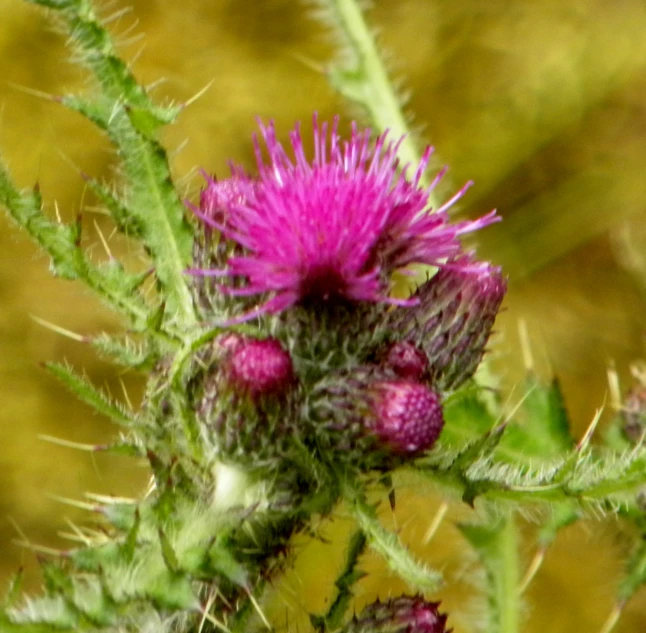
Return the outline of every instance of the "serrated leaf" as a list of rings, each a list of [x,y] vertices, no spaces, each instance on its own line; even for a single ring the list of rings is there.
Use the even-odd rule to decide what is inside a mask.
[[[149,338],[139,341],[127,336],[116,337],[106,333],[103,333],[92,338],[90,342],[98,351],[100,354],[113,362],[122,366],[142,370],[151,369],[160,358],[160,351],[154,346]]]
[[[102,507],[101,512],[111,524],[117,529],[123,531],[127,531],[131,533],[138,520],[137,516],[139,512],[138,506],[133,503],[109,503]],[[125,552],[129,552],[128,547]]]
[[[73,596],[70,598],[74,606],[83,618],[93,625],[103,628],[114,624],[116,620],[117,612],[116,606],[106,593],[102,585],[97,578],[89,578],[88,577],[75,579]]]
[[[131,237],[141,237],[141,228],[133,216],[125,205],[109,187],[86,175],[84,179],[91,190],[106,208],[120,231]]]
[[[84,1],[85,12],[79,9],[67,16],[73,41],[80,49],[82,57],[99,81],[103,92],[103,100],[91,102],[77,97],[65,97],[63,101],[67,106],[81,113],[106,132],[118,150],[127,184],[125,205],[141,230],[141,237],[154,262],[155,272],[164,290],[169,319],[180,320],[186,325],[193,325],[196,319],[192,301],[184,271],[189,264],[192,246],[192,231],[185,217],[184,206],[173,186],[165,150],[153,136],[154,128],[159,119],[169,115],[170,110],[156,108],[123,62],[113,54],[113,47],[108,33],[95,19],[88,3]],[[130,115],[136,111],[135,124]]]
[[[74,6],[78,3],[78,0],[26,0],[27,2],[45,7],[59,10],[64,9],[70,8]]]
[[[0,204],[6,207],[14,221],[26,231],[50,256],[52,270],[57,276],[70,280],[81,279],[115,309],[129,317],[135,325],[144,321],[148,312],[148,307],[141,297],[132,291],[134,278],[116,265],[103,269],[91,263],[79,245],[80,235],[80,223],[69,225],[49,220],[43,212],[41,196],[37,188],[31,191],[20,191],[12,184],[8,171],[0,163]]]
[[[176,554],[169,540],[162,529],[158,528],[158,535],[161,547],[161,551],[164,562],[167,568],[172,572],[177,573],[181,571],[180,565]]]
[[[41,560],[41,569],[43,576],[45,588],[51,594],[59,594],[68,598],[73,593],[73,582],[71,576],[63,569],[57,561]]]
[[[168,108],[154,108],[128,107],[127,110],[130,120],[136,130],[146,138],[153,139],[159,128],[164,125],[171,123],[175,120],[181,108],[180,107]]]
[[[382,556],[392,571],[408,583],[415,589],[421,591],[435,591],[442,583],[442,575],[435,570],[417,561],[396,534],[384,528],[377,517],[375,508],[367,504],[362,498],[362,494],[346,483],[344,487],[344,495],[351,507],[352,513],[359,527],[364,534],[370,547]]]
[[[3,611],[13,606],[20,596],[23,581],[24,573],[23,569],[20,569],[12,578],[1,607]]]
[[[506,424],[500,424],[490,430],[476,440],[472,442],[465,448],[459,452],[455,459],[452,467],[461,470],[465,470],[474,462],[489,456],[495,451],[508,427]]]
[[[135,554],[139,532],[141,524],[141,516],[138,508],[135,508],[134,515],[134,519],[131,527],[122,546],[122,550],[125,560],[129,562],[133,560]],[[114,526],[114,521],[111,520]]]
[[[357,568],[358,560],[363,553],[367,544],[366,535],[361,529],[352,534],[348,544],[344,566],[335,583],[338,592],[325,615],[321,617],[310,616],[313,626],[318,629],[322,630],[326,628],[331,631],[338,629],[342,622],[349,606],[354,596],[352,587],[367,574]]]
[[[76,373],[67,364],[51,363],[46,363],[44,367],[58,379],[74,394],[81,400],[92,407],[96,411],[104,415],[116,423],[128,427],[132,427],[134,423],[134,418],[129,415],[125,408],[111,399],[101,391],[96,388],[85,378]]]
[[[443,412],[445,423],[442,433],[442,442],[451,445],[461,445],[472,441],[482,436],[495,426],[496,422],[486,405],[472,386],[468,385],[459,390],[446,399],[443,405]]]
[[[551,505],[549,518],[540,526],[538,537],[538,543],[540,547],[545,548],[551,544],[555,539],[559,531],[577,521],[580,517],[580,511],[577,510],[573,503],[569,502],[555,503]]]
[[[557,379],[548,385],[542,383],[531,374],[525,384],[526,395],[520,408],[514,417],[500,446],[500,454],[521,460],[552,460],[562,456],[574,447],[574,441],[571,435],[569,422],[562,393]]]
[[[626,564],[626,575],[621,581],[618,588],[618,600],[622,603],[630,599],[642,585],[646,584],[646,540],[640,539]]]
[[[70,557],[74,563],[78,570],[96,573],[109,566],[115,565],[124,559],[124,554],[118,542],[109,542],[102,545],[80,548],[71,552]]]
[[[75,608],[62,596],[44,596],[26,600],[25,604],[19,609],[11,610],[11,617],[6,624],[0,620],[2,633],[9,631],[17,631],[21,633],[29,632],[30,633],[40,632],[50,633],[64,631],[78,631],[78,615]]]

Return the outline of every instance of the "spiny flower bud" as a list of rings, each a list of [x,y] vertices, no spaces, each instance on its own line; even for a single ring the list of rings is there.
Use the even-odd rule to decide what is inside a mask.
[[[445,628],[447,615],[439,612],[439,602],[428,602],[420,597],[402,596],[382,603],[378,601],[367,606],[360,615],[347,625],[342,633],[451,633]]]
[[[403,459],[416,457],[433,446],[443,428],[443,417],[439,396],[426,385],[419,382],[399,378],[388,368],[374,366],[363,366],[350,372],[342,371],[330,375],[309,395],[309,418],[313,424],[309,436],[315,439],[320,449],[331,459],[343,461],[363,471],[389,467]]]
[[[189,392],[205,439],[213,456],[220,460],[259,467],[273,463],[283,454],[291,422],[294,416],[292,391],[296,381],[291,357],[276,338],[256,339],[234,333],[226,333],[218,337],[204,350],[195,366],[196,370],[189,384]]]
[[[378,381],[368,389],[371,408],[370,414],[366,418],[366,427],[377,436],[381,443],[388,446],[395,454],[413,456],[430,449],[438,438],[444,423],[440,401],[438,395],[425,385],[407,380]]]
[[[448,264],[427,282],[420,286],[414,296],[420,302],[413,307],[396,309],[389,317],[389,327],[403,339],[420,347],[425,351],[429,363],[431,380],[434,386],[441,391],[451,391],[456,389],[473,375],[482,358],[497,313],[506,291],[506,282],[499,268],[486,263],[471,262],[462,257],[455,267]]]
[[[264,396],[273,395],[279,395],[286,392],[294,382],[294,373],[292,360],[289,354],[275,338],[257,339],[245,338],[235,334],[227,334],[220,342],[223,349],[227,350],[222,366],[222,370],[230,387],[240,394],[249,395],[254,400]]]
[[[429,364],[425,352],[409,341],[401,341],[393,344],[387,349],[384,358],[384,364],[389,368],[393,370],[396,375],[402,378],[414,380],[420,380],[429,371]]]
[[[212,228],[213,223],[225,224],[227,211],[232,205],[243,204],[253,191],[253,184],[244,178],[234,177],[220,181],[207,176],[207,186],[201,191],[199,210],[195,210],[205,219],[204,223],[207,228]]]

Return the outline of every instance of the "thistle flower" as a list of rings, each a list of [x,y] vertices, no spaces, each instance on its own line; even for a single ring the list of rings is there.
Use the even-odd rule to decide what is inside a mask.
[[[412,307],[395,310],[388,316],[388,328],[404,341],[424,350],[428,360],[430,377],[433,386],[441,391],[450,391],[456,389],[474,374],[483,356],[498,310],[506,292],[506,281],[499,268],[483,262],[479,263],[466,256],[454,264],[449,263],[427,282],[420,286],[413,296],[419,303]]]
[[[225,285],[221,290],[235,296],[262,296],[264,303],[231,321],[238,322],[263,314],[280,312],[298,303],[339,299],[408,305],[415,301],[397,300],[389,296],[392,271],[417,263],[439,266],[461,254],[460,235],[483,227],[497,220],[494,211],[476,220],[453,224],[449,222],[448,210],[464,193],[471,183],[467,184],[450,199],[434,211],[429,208],[429,195],[444,173],[443,169],[427,189],[420,185],[433,149],[427,148],[411,180],[407,179],[408,165],[400,174],[396,151],[403,139],[391,141],[386,131],[372,142],[370,130],[360,132],[353,123],[350,139],[343,142],[338,133],[338,118],[328,127],[327,123],[320,124],[314,116],[314,158],[310,161],[306,158],[299,125],[289,135],[293,153],[292,159],[276,138],[273,123],[259,125],[268,155],[268,162],[263,157],[258,139],[254,137],[258,174],[257,180],[247,176],[241,168],[234,167],[231,179],[219,182],[209,180],[196,213],[208,225],[242,247],[244,253],[231,255],[223,269],[191,269],[194,274],[244,280],[245,286]]]
[[[438,612],[439,602],[428,602],[420,597],[401,596],[382,603],[378,601],[369,605],[344,629],[342,633],[450,633],[445,627],[447,616]]]

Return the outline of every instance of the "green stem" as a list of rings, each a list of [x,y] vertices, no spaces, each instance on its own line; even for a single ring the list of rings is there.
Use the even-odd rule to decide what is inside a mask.
[[[519,601],[519,579],[518,533],[513,514],[506,520],[500,536],[500,554],[501,558],[500,573],[495,589],[497,593],[497,601],[500,606],[500,622],[499,633],[517,633],[518,629]]]
[[[463,534],[476,551],[485,570],[488,585],[489,616],[486,633],[518,633],[520,600],[519,593],[519,579],[518,533],[515,518],[511,515],[502,519],[495,519],[483,525],[462,525],[461,529]]]
[[[356,0],[330,0],[320,4],[328,9],[331,20],[336,25],[344,43],[352,58],[352,66],[332,68],[329,74],[330,81],[345,97],[360,104],[366,111],[374,126],[381,131],[388,129],[394,138],[405,137],[399,148],[399,157],[403,164],[417,165],[420,160],[420,154],[406,122],[395,88],[389,78],[373,37]],[[435,207],[438,202],[431,196],[428,203]]]

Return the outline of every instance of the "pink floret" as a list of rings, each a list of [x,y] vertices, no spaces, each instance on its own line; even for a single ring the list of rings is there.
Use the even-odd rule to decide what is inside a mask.
[[[416,263],[441,266],[448,260],[455,260],[462,251],[458,236],[498,220],[494,211],[477,220],[451,224],[447,211],[465,192],[470,182],[438,209],[429,209],[429,194],[442,176],[443,170],[428,188],[421,187],[420,182],[432,152],[431,147],[426,150],[410,182],[399,169],[397,150],[400,143],[389,140],[387,131],[372,141],[370,130],[359,132],[353,124],[350,140],[342,140],[338,133],[338,117],[330,126],[314,118],[314,157],[308,161],[304,149],[299,125],[289,134],[293,157],[289,156],[276,137],[273,123],[259,125],[268,158],[264,158],[258,139],[254,140],[259,175],[254,180],[234,166],[232,179],[218,182],[209,179],[196,215],[242,247],[241,253],[230,257],[224,270],[191,270],[193,274],[245,280],[245,287],[222,286],[225,293],[242,296],[262,295],[265,303],[230,322],[243,321],[265,313],[277,313],[301,302],[339,299],[409,305],[411,301],[389,298],[391,276],[394,271]]]

